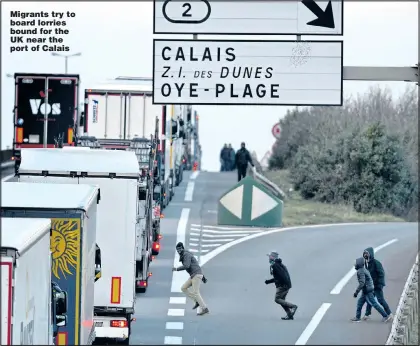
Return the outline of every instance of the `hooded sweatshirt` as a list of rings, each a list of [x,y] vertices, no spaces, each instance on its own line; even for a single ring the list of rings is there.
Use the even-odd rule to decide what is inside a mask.
[[[369,257],[368,258],[365,262],[365,268],[369,271],[372,278],[375,289],[382,289],[385,285],[385,273],[382,265],[381,262],[374,257],[374,249],[371,247],[369,247],[364,250],[363,254],[364,256],[366,252],[367,253]]]
[[[364,266],[364,258],[362,257],[357,259],[355,264],[355,268],[357,272],[357,279],[359,284],[357,288],[355,293],[358,294],[361,290],[365,294],[372,292],[374,289],[373,281],[371,276],[369,272]]]
[[[269,282],[266,283],[273,283],[274,281],[276,288],[283,287],[290,289],[292,286],[290,276],[286,266],[282,264],[282,260],[278,258],[274,262],[270,267],[270,271],[273,276],[273,278],[267,281]]]

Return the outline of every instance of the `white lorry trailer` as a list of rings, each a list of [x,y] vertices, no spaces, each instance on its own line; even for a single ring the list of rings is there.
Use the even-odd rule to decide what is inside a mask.
[[[50,243],[51,221],[47,219],[1,218],[1,259],[0,263],[1,273],[1,345],[53,345],[58,327],[66,324],[66,294],[57,287],[59,292],[52,288],[51,273],[51,260]]]
[[[128,344],[131,331],[132,316],[134,312],[136,275],[137,270],[137,285],[147,285],[149,274],[148,270],[152,254],[143,250],[143,263],[136,263],[136,253],[138,244],[143,244],[143,237],[152,242],[151,235],[138,233],[140,219],[139,212],[139,183],[140,179],[137,159],[134,152],[113,150],[71,150],[49,149],[34,149],[32,150],[22,150],[22,163],[18,174],[19,181],[83,184],[94,184],[99,186],[101,193],[101,201],[98,207],[97,222],[98,228],[97,237],[101,252],[102,278],[95,283],[95,303],[94,316],[96,336],[95,343],[108,342],[110,338]]]
[[[79,136],[86,136],[93,137],[102,143],[101,148],[118,149],[128,148],[132,139],[136,137],[149,140],[151,135],[155,134],[156,117],[160,125],[159,134],[159,146],[158,150],[159,162],[159,172],[161,176],[160,188],[162,196],[162,209],[168,205],[173,194],[170,193],[170,160],[171,150],[170,139],[171,133],[170,116],[166,116],[166,106],[153,105],[152,99],[153,87],[151,78],[119,77],[118,78],[85,90],[85,109],[82,115],[78,132]]]
[[[100,277],[100,251],[96,245],[96,210],[99,197],[98,187],[89,185],[49,184],[47,179],[43,179],[43,184],[35,184],[16,182],[3,183],[1,190],[1,218],[28,218],[28,222],[34,218],[47,218],[51,220],[51,235],[48,242],[52,253],[52,265],[49,266],[54,286],[58,285],[63,291],[67,292],[67,318],[56,336],[56,345],[83,345],[92,344],[95,337],[95,330],[93,321],[94,293],[95,277]],[[43,253],[36,253],[33,263],[37,263]],[[22,149],[22,152],[27,151],[43,149]],[[36,269],[36,273],[31,274],[39,275]],[[52,151],[57,149],[45,149]],[[30,282],[28,287],[32,287]]]

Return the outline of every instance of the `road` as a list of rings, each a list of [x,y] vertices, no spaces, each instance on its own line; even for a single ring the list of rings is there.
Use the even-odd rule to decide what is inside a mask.
[[[146,293],[137,296],[135,317],[130,344],[160,345],[165,344],[338,344],[384,344],[392,324],[381,324],[379,315],[375,312],[371,321],[355,324],[348,320],[355,315],[356,299],[352,298],[356,284],[354,276],[336,286],[351,269],[355,258],[361,256],[363,249],[369,246],[382,247],[376,256],[384,263],[387,274],[385,293],[391,308],[395,310],[406,279],[418,250],[418,223],[353,224],[288,228],[280,230],[250,229],[217,226],[217,202],[220,196],[237,182],[234,173],[200,173],[185,173],[184,178],[169,206],[163,211],[161,252],[150,266],[153,274],[149,281],[150,286]],[[174,245],[179,241],[183,243],[201,259],[208,283],[202,286],[202,293],[209,306],[210,315],[198,316],[179,289],[186,277],[182,272],[171,273],[172,265],[179,265]],[[294,321],[283,321],[279,318],[285,314],[274,302],[274,286],[267,286],[263,283],[269,276],[269,266],[266,253],[277,249],[291,273],[293,287],[288,298],[299,306]]]
[[[14,174],[14,167],[9,167],[7,168],[2,168],[1,171],[1,177],[2,181],[14,181],[13,174]],[[13,180],[10,179],[12,179],[13,177]]]
[[[368,246],[382,247],[377,254],[387,270],[387,283],[385,294],[391,307],[395,310],[406,279],[418,250],[418,223],[354,224],[295,228],[276,231],[227,227],[217,227],[217,199],[236,182],[233,173],[211,173],[201,172],[195,180],[192,202],[178,200],[168,208],[175,219],[181,219],[170,226],[172,237],[168,245],[174,247],[176,240],[173,230],[178,227],[178,239],[185,238],[189,248],[197,250],[196,255],[205,263],[203,267],[209,282],[201,289],[211,311],[210,315],[200,317],[191,309],[192,303],[179,300],[184,296],[176,289],[183,281],[173,276],[172,287],[166,283],[166,295],[157,297],[168,305],[167,326],[164,343],[169,344],[365,344],[384,344],[389,333],[391,324],[381,324],[379,315],[375,312],[371,321],[358,324],[351,323],[349,319],[354,316],[356,301],[352,296],[357,283],[354,276],[337,288],[336,286],[351,269],[355,258],[361,256],[363,249]],[[298,304],[299,308],[294,321],[283,321],[279,318],[285,314],[274,302],[274,287],[265,285],[263,281],[269,277],[269,267],[266,253],[274,249],[278,250],[290,271],[294,286],[289,295],[290,300]],[[173,247],[172,252],[159,270],[168,271],[172,264],[170,260],[174,255]],[[209,249],[204,247],[206,239],[217,241],[218,245]],[[197,247],[191,246],[192,243],[202,245]],[[168,304],[170,300],[179,304]],[[205,238],[210,235],[216,238]]]

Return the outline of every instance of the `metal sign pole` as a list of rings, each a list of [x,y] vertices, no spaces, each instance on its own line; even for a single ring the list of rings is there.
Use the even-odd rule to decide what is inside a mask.
[[[49,106],[48,99],[49,80],[47,76],[45,84],[45,88],[44,109],[44,124],[43,143],[43,147],[46,148],[47,148],[48,136],[48,104]]]

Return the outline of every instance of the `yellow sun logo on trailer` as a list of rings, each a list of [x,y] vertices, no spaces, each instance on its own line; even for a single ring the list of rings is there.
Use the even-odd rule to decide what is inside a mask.
[[[51,242],[51,249],[53,261],[52,270],[53,273],[56,278],[61,279],[60,274],[66,278],[66,275],[74,275],[78,261],[80,237],[80,221],[76,219],[53,219]]]

